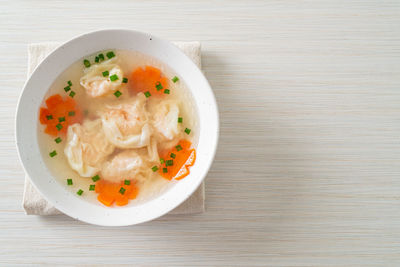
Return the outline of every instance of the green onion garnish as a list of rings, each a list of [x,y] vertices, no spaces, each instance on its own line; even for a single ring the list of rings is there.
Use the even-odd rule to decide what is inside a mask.
[[[131,181],[129,180],[124,180],[124,184],[126,185],[130,185]]]
[[[95,182],[99,180],[100,180],[100,179],[99,175],[96,175],[92,177],[92,181]]]
[[[60,123],[56,125],[56,127],[58,130],[59,132],[63,127]]]
[[[71,91],[69,95],[69,96],[73,98],[74,97],[76,93],[73,91]]]
[[[175,150],[179,151],[183,149],[181,146],[182,145],[178,145],[174,147],[177,149]]]
[[[153,172],[155,172],[159,169],[158,168],[157,166],[153,166],[152,169]]]
[[[70,80],[67,82],[69,86],[72,86],[72,82]]]
[[[160,158],[160,163],[163,164],[165,162],[164,159]]]
[[[54,140],[57,144],[63,141],[62,140],[60,137],[58,137],[55,139]]]
[[[115,55],[113,51],[111,51],[107,53],[106,56],[110,59],[113,57],[115,57]]]
[[[176,154],[172,153],[170,155],[171,158],[175,159],[176,158]]]
[[[65,117],[60,117],[59,116],[58,121],[61,122],[65,121]]]
[[[184,128],[186,129],[184,130],[186,134],[188,134],[189,135],[191,131],[192,130],[188,128]]]
[[[163,168],[163,173],[167,173],[168,171],[168,169],[167,168]]]
[[[170,90],[169,89],[165,89],[164,92],[164,94],[170,94]]]
[[[167,160],[165,164],[167,166],[173,166],[173,160]]]
[[[48,115],[47,117],[46,115],[47,120],[52,120],[53,118],[53,116],[52,115]]]
[[[122,94],[118,89],[114,94],[117,98],[121,96]]]
[[[151,93],[148,91],[147,90],[144,94],[146,97],[147,98],[151,96]]]
[[[95,185],[93,184],[89,186],[89,191],[94,191],[95,189]]]
[[[103,62],[104,58],[104,55],[102,53],[98,55],[99,60],[102,60]]]
[[[122,83],[127,83],[128,81],[128,79],[124,77]]]
[[[179,78],[176,76],[175,75],[172,79],[172,80],[175,84],[178,80],[179,82]]]
[[[115,74],[114,74],[108,78],[110,78],[110,81],[114,81],[118,80],[118,76]]]
[[[163,89],[163,87],[161,83],[159,82],[157,82],[155,88],[156,86],[157,91],[158,91],[162,89]]]
[[[57,153],[55,149],[54,151],[53,151],[49,153],[50,157],[53,157],[57,155]]]
[[[72,179],[67,179],[67,185],[73,185],[73,183]]]
[[[68,116],[74,116],[75,115],[75,111],[70,111],[69,113],[68,111]]]
[[[87,66],[87,68],[91,66],[90,62],[88,61],[90,60],[85,59],[83,62],[85,66],[86,68]]]
[[[183,118],[182,117],[178,117],[178,123],[182,123],[183,122]]]
[[[80,197],[82,195],[84,191],[80,189],[77,191],[77,193]]]
[[[98,63],[99,61],[99,57],[97,55],[95,58],[95,62]]]
[[[109,71],[106,71],[102,72],[103,77],[108,77],[109,75]]]
[[[125,193],[126,189],[122,187],[121,187],[119,191],[119,193],[123,195]]]
[[[64,86],[64,91],[67,92],[71,90],[70,86],[66,86],[65,88]]]
[[[88,116],[89,112],[89,111],[85,109],[84,112],[84,116]]]

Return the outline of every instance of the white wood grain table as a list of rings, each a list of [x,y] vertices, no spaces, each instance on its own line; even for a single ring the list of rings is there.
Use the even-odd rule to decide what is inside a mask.
[[[0,265],[57,264],[126,264],[148,266],[255,266],[259,265],[284,266],[400,266],[400,1],[355,1],[343,0],[321,1],[249,1],[166,1],[0,1]],[[155,221],[132,227],[110,228],[91,226],[63,216],[41,217],[25,216],[21,207],[23,175],[14,144],[14,119],[17,100],[26,77],[27,45],[32,42],[63,41],[90,30],[121,27],[141,30],[175,41],[197,40],[202,42],[204,71],[216,94],[221,114],[221,138],[215,161],[206,181],[206,214],[186,216],[166,216]]]

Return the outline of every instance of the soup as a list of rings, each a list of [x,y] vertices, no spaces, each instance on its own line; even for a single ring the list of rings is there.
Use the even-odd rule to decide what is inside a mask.
[[[153,58],[137,52],[122,50],[114,50],[96,53],[73,64],[58,77],[47,92],[40,109],[38,141],[42,156],[51,172],[56,179],[78,197],[108,206],[123,206],[129,203],[133,204],[156,197],[190,173],[190,167],[195,163],[197,138],[197,117],[195,105],[189,90],[179,76],[164,64]]]

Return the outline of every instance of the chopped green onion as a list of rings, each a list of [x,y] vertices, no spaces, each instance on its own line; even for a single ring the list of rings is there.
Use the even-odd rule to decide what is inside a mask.
[[[89,111],[85,109],[84,112],[84,116],[88,116],[89,112]]]
[[[95,62],[98,63],[99,61],[99,57],[97,55],[95,58]]]
[[[63,127],[60,123],[56,125],[56,127],[58,130],[59,132]]]
[[[49,153],[50,157],[53,157],[57,155],[57,153],[55,149],[54,151],[53,151]]]
[[[67,179],[67,184],[69,185],[73,185],[73,183],[72,179]]]
[[[151,96],[151,93],[148,91],[147,90],[144,94],[146,97],[147,98]]]
[[[121,187],[119,191],[119,193],[123,195],[125,193],[126,189],[122,187]]]
[[[108,78],[110,78],[110,81],[114,81],[118,80],[118,76],[115,74],[114,74]]]
[[[163,164],[165,162],[164,159],[160,158],[160,163]]]
[[[183,122],[183,118],[182,117],[178,117],[178,123],[182,123]]]
[[[100,179],[99,175],[96,175],[92,177],[92,181],[95,182],[99,180],[100,180]]]
[[[176,154],[172,153],[170,155],[171,158],[175,159],[176,158]]]
[[[118,89],[114,94],[117,98],[121,96],[122,94]]]
[[[82,195],[84,191],[80,189],[77,191],[77,193],[80,197]]]
[[[189,135],[191,131],[192,130],[188,128],[184,128],[186,129],[184,130],[186,134],[188,134]]]
[[[89,191],[94,191],[95,189],[95,185],[93,184],[89,186]]]
[[[52,120],[53,118],[53,116],[52,115],[48,115],[47,117],[46,115],[47,120]]]
[[[108,77],[109,75],[109,71],[106,71],[102,72],[103,77]]]
[[[65,121],[65,117],[60,117],[59,116],[58,121],[61,122]]]
[[[91,65],[89,61],[90,60],[85,59],[83,62],[86,68],[90,67]]]
[[[55,139],[54,140],[57,144],[63,141],[62,140],[60,137],[58,137]]]
[[[179,78],[176,76],[175,75],[172,79],[172,80],[175,84],[178,80],[179,82]]]
[[[64,91],[67,92],[71,90],[70,86],[66,86],[65,88],[64,86]]]
[[[167,173],[168,171],[168,169],[167,168],[163,168],[163,173]]]
[[[152,169],[153,173],[154,172],[158,171],[158,167],[157,166],[153,166]]]
[[[163,87],[161,83],[159,82],[157,82],[155,88],[156,86],[157,91],[158,91],[162,89],[163,89]]]
[[[124,184],[126,185],[130,185],[131,181],[129,180],[124,180]]]
[[[72,86],[72,82],[70,80],[67,82],[69,86]]]
[[[71,91],[69,95],[69,96],[73,98],[74,97],[76,93],[73,91]]]
[[[75,115],[75,111],[70,111],[69,113],[68,111],[68,116],[74,116]]]
[[[128,81],[128,79],[124,77],[122,83],[127,83]]]
[[[107,53],[106,56],[110,59],[113,57],[115,57],[115,55],[113,51],[111,51]]]
[[[165,165],[168,166],[173,166],[173,160],[167,160]]]
[[[182,145],[178,145],[174,147],[177,149],[175,150],[179,151],[183,149],[181,146]]]
[[[102,53],[98,55],[99,60],[102,60],[103,62],[104,58],[104,55]]]
[[[164,92],[164,94],[170,94],[170,90],[169,89],[165,89]]]

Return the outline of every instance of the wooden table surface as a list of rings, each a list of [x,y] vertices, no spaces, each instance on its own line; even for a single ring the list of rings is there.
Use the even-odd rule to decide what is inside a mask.
[[[0,265],[26,264],[66,264],[127,264],[147,266],[325,266],[361,265],[400,266],[400,1],[345,0],[317,1],[128,1],[2,1],[0,14]],[[17,100],[26,78],[27,46],[31,42],[65,41],[79,34],[101,28],[127,28],[141,30],[174,41],[199,40],[203,46],[203,69],[214,90],[220,110],[221,132],[219,145],[215,161],[206,180],[206,213],[197,215],[183,216],[166,216],[155,221],[131,227],[111,228],[93,226],[62,216],[43,217],[25,216],[21,206],[24,175],[14,146],[14,120]]]

